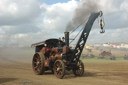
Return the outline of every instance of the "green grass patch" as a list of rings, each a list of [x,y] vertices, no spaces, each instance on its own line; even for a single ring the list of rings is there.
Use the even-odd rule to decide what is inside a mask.
[[[95,57],[96,58],[92,58],[80,59],[84,62],[98,62],[111,61],[125,61],[123,57],[119,57],[114,60],[110,60],[110,58],[109,57],[102,59],[98,59]]]

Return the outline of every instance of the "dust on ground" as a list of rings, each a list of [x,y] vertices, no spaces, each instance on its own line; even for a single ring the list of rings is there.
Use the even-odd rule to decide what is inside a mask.
[[[55,75],[50,72],[47,72],[43,75],[35,75],[32,69],[31,62],[31,58],[22,60],[24,62],[19,62],[18,58],[17,60],[5,60],[0,57],[1,58],[0,61],[0,85],[59,85],[57,84],[62,85],[127,85],[128,83],[128,62],[127,60],[117,61],[99,61],[101,62],[96,61],[92,62],[86,61],[84,62],[85,66],[85,72],[83,76],[81,77],[75,77],[72,73],[68,72],[66,74],[64,78],[65,79],[59,79],[55,77]],[[28,61],[30,62],[27,62]]]

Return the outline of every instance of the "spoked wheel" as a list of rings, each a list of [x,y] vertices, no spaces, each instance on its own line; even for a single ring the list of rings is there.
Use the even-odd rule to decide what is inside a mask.
[[[83,62],[79,60],[79,61],[76,66],[73,70],[74,75],[77,76],[82,76],[84,73],[84,66]]]
[[[54,64],[54,73],[58,79],[59,78],[62,79],[64,77],[65,73],[65,66],[62,60],[56,60]]]
[[[35,53],[33,57],[32,64],[33,69],[35,73],[35,74],[40,75],[44,73],[44,55],[42,53],[38,52],[39,53]]]

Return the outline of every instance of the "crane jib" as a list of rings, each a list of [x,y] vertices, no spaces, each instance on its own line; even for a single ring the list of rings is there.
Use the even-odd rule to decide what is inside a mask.
[[[101,16],[102,12],[101,10],[100,12],[96,13],[91,13],[91,14],[86,24],[80,37],[77,43],[72,56],[73,59],[72,60],[77,63],[78,62],[82,52],[85,44],[87,40],[89,34],[91,30],[93,24],[97,17],[100,16],[101,18],[102,14]]]

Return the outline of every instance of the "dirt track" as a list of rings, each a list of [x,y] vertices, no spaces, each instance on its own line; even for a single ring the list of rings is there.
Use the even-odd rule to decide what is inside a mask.
[[[67,73],[68,75],[65,76],[64,79],[57,79],[54,75],[49,72],[48,72],[43,75],[35,75],[32,70],[31,66],[31,62],[28,63],[8,61],[9,62],[5,61],[3,62],[2,58],[1,60],[0,58],[0,85],[128,85],[128,61],[105,61],[95,62],[85,62],[85,73],[83,77],[76,77],[72,74],[70,74],[70,76],[68,71]]]

